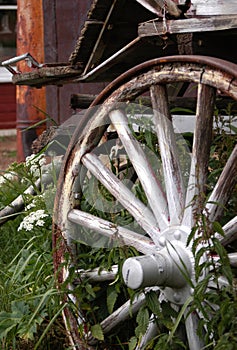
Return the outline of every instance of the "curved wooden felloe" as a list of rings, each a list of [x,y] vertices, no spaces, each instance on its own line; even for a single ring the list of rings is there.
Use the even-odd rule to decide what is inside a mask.
[[[117,79],[102,92],[80,122],[69,146],[59,180],[54,213],[54,230],[55,268],[58,278],[58,288],[70,281],[70,295],[65,294],[65,301],[75,303],[73,308],[68,307],[64,315],[74,349],[100,349],[110,348],[109,341],[111,333],[138,311],[145,299],[143,291],[151,290],[169,301],[178,308],[188,302],[192,292],[189,285],[194,283],[194,257],[190,246],[186,246],[187,239],[201,216],[205,217],[208,222],[219,221],[227,237],[216,235],[225,246],[236,239],[236,213],[232,210],[230,198],[235,189],[237,178],[237,146],[233,147],[220,174],[210,180],[212,171],[210,163],[217,155],[213,153],[214,114],[215,100],[227,96],[237,101],[237,67],[227,62],[207,57],[194,56],[178,57],[173,56],[148,62],[133,69]],[[104,334],[104,342],[100,342],[92,337],[89,322],[92,318],[84,309],[77,290],[86,278],[91,284],[96,283],[101,289],[108,288],[112,280],[121,278],[122,264],[125,283],[131,288],[139,288],[140,294],[131,302],[125,300],[126,291],[112,313],[105,315],[103,320],[99,320],[100,313],[93,314],[93,323],[99,322]],[[184,145],[184,137],[178,138],[175,121],[180,110],[170,109],[170,94],[178,94],[183,91],[189,92],[196,100],[196,109],[192,114],[197,116],[191,146]],[[108,271],[101,267],[111,265],[108,261],[92,271],[87,271],[84,266],[86,258],[81,258],[84,247],[83,242],[90,246],[98,246],[108,254],[114,246],[133,247],[141,257],[119,261]],[[200,314],[189,314],[185,321],[187,346],[192,350],[201,349],[203,344],[196,332]],[[146,344],[158,332],[152,321],[137,350],[144,349]],[[139,105],[139,98],[149,99],[150,108]],[[69,277],[70,272],[76,266],[77,274],[73,282]],[[236,254],[232,252],[230,258],[231,264],[236,265]],[[186,278],[179,272],[185,264]],[[135,252],[128,249],[126,257]],[[157,263],[161,270],[156,272]],[[79,303],[79,310],[74,309]],[[205,242],[205,232],[202,238]]]

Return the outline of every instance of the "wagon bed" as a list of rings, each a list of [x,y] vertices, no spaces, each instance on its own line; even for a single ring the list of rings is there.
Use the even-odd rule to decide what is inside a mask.
[[[214,1],[211,7],[207,1],[193,1],[195,8],[190,10],[186,15],[187,19],[171,20],[163,20],[163,17],[152,13],[134,0],[119,0],[115,1],[99,0],[93,2],[74,49],[66,63],[45,63],[39,67],[23,74],[14,74],[13,83],[19,85],[41,86],[51,84],[57,85],[80,82],[109,82],[132,67],[153,58],[178,54],[196,54],[222,58],[231,62],[237,62],[237,54],[233,47],[235,46],[237,30],[237,11],[235,2],[229,2],[228,6],[219,1]]]

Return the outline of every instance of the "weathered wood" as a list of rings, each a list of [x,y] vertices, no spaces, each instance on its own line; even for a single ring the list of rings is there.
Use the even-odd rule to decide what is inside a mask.
[[[193,10],[194,12],[195,10],[196,15],[226,15],[237,14],[237,5],[236,0],[192,0]]]
[[[82,162],[86,167],[110,192],[130,213],[134,217],[137,222],[150,236],[155,243],[159,245],[158,240],[160,230],[157,226],[156,220],[149,208],[144,205],[113,173],[107,169],[97,156],[91,153],[87,153],[82,157]]]
[[[140,37],[163,36],[166,32],[171,34],[188,33],[202,32],[215,31],[225,30],[237,28],[237,15],[232,15],[225,16],[217,16],[194,18],[190,18],[182,20],[167,20],[165,31],[164,29],[164,25],[161,20],[157,20],[141,23],[138,28],[138,36]]]
[[[150,239],[128,229],[114,224],[113,223],[77,209],[69,211],[68,218],[71,222],[81,225],[86,228],[91,229],[108,238],[117,246],[117,245],[121,246],[126,245],[135,247],[138,251],[144,254],[150,254],[154,253],[155,249],[154,243]],[[74,239],[76,240],[78,238],[75,235]]]
[[[237,216],[236,216],[226,224],[224,225],[223,230],[225,234],[224,237],[222,235],[218,234],[216,234],[216,236],[224,246],[225,246],[237,239]]]
[[[146,8],[152,12],[153,12],[158,15],[162,12],[161,11],[165,9],[169,14],[173,16],[178,18],[181,13],[181,10],[179,10],[175,2],[177,1],[167,0],[164,3],[164,0],[135,0],[138,2]]]
[[[169,210],[170,220],[170,224],[179,224],[181,220],[181,214],[183,213],[184,203],[184,188],[177,150],[174,131],[168,105],[168,98],[166,88],[161,85],[155,85],[150,88],[151,99],[154,112],[154,123],[158,139],[162,161],[162,165],[163,169],[166,192]]]
[[[214,188],[206,206],[206,209],[209,214],[209,220],[214,221],[219,219],[224,209],[224,207],[233,189],[237,182],[237,144],[231,154]]]
[[[201,193],[206,191],[205,185],[207,178],[207,170],[209,159],[210,150],[212,139],[213,118],[214,112],[214,108],[216,92],[215,88],[213,88],[207,85],[199,84],[198,87],[197,103],[196,118],[196,126],[194,134],[193,148],[192,155],[197,158],[195,173],[196,179],[196,186],[198,186],[198,191]]]
[[[94,100],[96,97],[95,95],[85,94],[73,94],[72,96],[71,94],[70,105],[72,109],[87,109]]]
[[[72,67],[68,65],[51,66],[47,66],[41,67],[43,68],[36,69],[30,72],[22,74],[17,74],[13,75],[12,80],[13,84],[20,85],[38,86],[39,87],[43,85],[53,84],[58,85],[65,83],[69,80],[70,81],[81,75],[82,69],[78,67]]]
[[[235,99],[237,92],[237,87],[236,80],[232,78],[236,73],[236,66],[230,63],[224,67],[226,71],[224,75],[220,65],[226,63],[224,61],[213,59],[208,58],[209,62],[201,66],[191,62],[182,65],[173,63],[162,68],[162,70],[156,69],[148,71],[145,76],[141,76],[127,83],[117,96],[117,98],[123,101],[128,100],[134,100],[150,85],[155,81],[158,84],[179,82],[190,81],[194,83],[200,83],[217,87],[224,91],[228,91],[229,96],[233,96]]]
[[[189,12],[198,15],[220,15],[237,14],[237,4],[235,0],[192,0],[192,4],[191,8]],[[160,15],[161,11],[164,7],[164,0],[136,0],[138,2],[150,11],[156,13],[154,14]],[[173,16],[178,18],[180,13],[178,8],[176,6],[177,3],[184,4],[185,0],[166,0],[165,4],[166,6],[166,11]]]
[[[157,223],[161,231],[168,226],[168,218],[169,218],[167,205],[167,201],[160,182],[158,180],[152,168],[147,159],[147,157],[140,144],[133,136],[131,130],[128,125],[128,120],[123,111],[115,110],[110,113],[110,118],[128,155],[129,158],[132,163],[135,170],[146,194],[147,199],[150,206],[157,220]]]
[[[237,267],[237,253],[232,253],[228,254],[229,262],[230,260],[230,265],[234,267]]]
[[[118,267],[117,265],[113,265],[110,269],[109,271],[100,268],[96,268],[92,270],[78,270],[75,272],[79,275],[79,279],[74,279],[73,282],[74,285],[81,284],[81,281],[85,279],[93,283],[111,281],[115,280],[116,276],[118,272]]]
[[[204,341],[201,337],[198,336],[198,331],[200,320],[198,313],[192,312],[190,312],[190,308],[188,306],[185,311],[185,317],[186,315],[185,324],[186,332],[188,340],[190,345],[190,349],[196,350],[201,349],[205,346]]]
[[[213,120],[215,97],[215,89],[206,85],[198,84],[198,91],[197,105],[196,118],[196,126],[195,126],[191,165],[186,200],[183,224],[192,227],[194,223],[193,221],[192,210],[196,211],[201,204],[202,203],[197,203],[195,208],[192,202],[197,194],[202,198],[202,193],[206,192],[205,186],[207,178],[207,169],[209,160],[210,150],[212,140]]]
[[[145,303],[146,299],[145,293],[141,293],[137,297],[136,296],[132,302],[129,300],[120,307],[109,316],[101,322],[102,330],[103,328],[103,333],[105,334],[116,328],[118,325],[127,320],[132,316],[130,315],[135,315],[144,303]],[[146,288],[146,292],[152,291],[159,292],[158,288],[154,287],[152,288]],[[89,337],[89,344],[93,344],[97,343],[97,340],[91,337]]]
[[[196,97],[189,97],[183,96],[185,97],[169,97],[169,106],[170,110],[180,108],[180,112],[176,111],[175,114],[185,113],[185,110],[190,110],[189,114],[193,113],[194,115],[196,108]],[[71,100],[70,104],[71,108],[76,109],[87,109],[97,96],[98,95],[86,94],[71,94]],[[223,95],[222,99],[218,99],[215,103],[215,107],[219,110],[225,110],[231,102],[232,107],[232,111],[237,112],[237,102],[235,102],[231,99]],[[134,101],[139,105],[141,104],[148,107],[152,107],[151,99],[148,97],[140,97],[138,101]]]

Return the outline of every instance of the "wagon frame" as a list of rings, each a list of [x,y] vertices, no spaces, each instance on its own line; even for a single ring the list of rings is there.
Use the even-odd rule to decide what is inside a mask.
[[[237,267],[237,253],[233,251],[237,233],[237,216],[230,207],[231,195],[236,192],[237,166],[237,147],[235,142],[219,177],[215,178],[215,183],[209,183],[209,171],[212,146],[213,118],[216,106],[223,111],[231,104],[236,109],[237,91],[237,58],[230,47],[236,35],[237,23],[237,7],[232,1],[228,6],[216,1],[208,10],[218,12],[210,15],[198,14],[198,0],[195,10],[191,9],[184,19],[168,18],[169,7],[154,9],[154,2],[147,0],[137,1],[149,11],[152,5],[156,17],[139,23],[136,37],[112,54],[109,45],[111,39],[108,33],[116,24],[116,6],[120,9],[124,1],[94,1],[75,48],[66,64],[40,64],[29,54],[4,62],[5,66],[13,72],[13,84],[36,87],[95,81],[113,81],[97,96],[74,95],[71,102],[75,108],[88,107],[83,117],[79,120],[67,150],[59,177],[55,202],[53,235],[54,251],[54,264],[59,288],[69,280],[71,268],[75,269],[78,277],[69,284],[70,293],[64,295],[64,301],[75,306],[66,308],[63,315],[73,349],[107,349],[115,347],[109,342],[109,337],[120,325],[136,315],[144,303],[147,294],[157,294],[157,304],[167,300],[176,311],[183,306],[184,322],[181,337],[190,350],[200,350],[205,346],[204,337],[197,333],[199,322],[203,316],[200,310],[196,312],[189,306],[196,286],[205,277],[195,275],[195,253],[192,247],[200,239],[200,250],[205,246],[207,239],[203,230],[197,231],[201,237],[193,233],[198,226],[200,217],[204,217],[210,227],[220,219],[224,236],[214,230],[211,235],[227,248],[232,247],[228,253],[230,264]],[[77,295],[78,285],[83,285],[84,280],[100,285],[101,290],[122,277],[129,290],[140,291],[134,299],[125,301],[124,296],[113,312],[100,321],[99,326],[103,333],[100,338],[89,324],[86,311]],[[107,270],[99,267],[91,271],[80,268],[78,248],[82,242],[92,247],[97,244],[99,248],[122,246],[131,247],[142,255],[126,257],[123,262],[112,265]],[[185,153],[187,158],[191,155],[185,182],[182,166],[178,153],[179,142],[176,137],[174,122],[177,116],[174,110],[194,110],[195,121],[191,150]],[[110,209],[96,208],[97,200],[87,192],[92,178],[110,193]],[[142,337],[137,339],[136,350],[145,349],[157,335],[157,318],[151,313],[147,328]],[[33,68],[31,72],[19,73],[12,70],[11,65],[20,59],[26,59]],[[151,155],[140,136],[140,131],[155,139]],[[124,224],[121,218],[123,214],[133,221],[131,225]],[[222,52],[215,47],[217,34],[222,43]],[[149,117],[150,126],[140,126],[147,113]],[[200,263],[209,265],[209,257],[204,254]],[[114,208],[118,207],[119,219],[113,220]],[[221,277],[218,282],[223,287],[229,283]],[[226,208],[230,211],[231,217],[225,220]],[[92,45],[86,49],[89,37]],[[138,193],[133,191],[139,187],[143,190]],[[106,239],[100,247],[101,238]],[[113,151],[116,155],[115,159],[111,156]],[[107,144],[110,150],[106,154]],[[217,255],[212,260],[219,260]],[[139,194],[146,199],[141,200]],[[218,13],[225,10],[226,14]]]

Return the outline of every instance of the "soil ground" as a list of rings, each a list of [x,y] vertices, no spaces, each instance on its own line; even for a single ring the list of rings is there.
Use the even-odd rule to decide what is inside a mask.
[[[16,135],[1,135],[0,133],[0,172],[4,171],[5,170],[9,167],[9,165],[16,161],[17,161],[17,152],[16,139]]]

